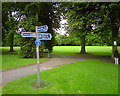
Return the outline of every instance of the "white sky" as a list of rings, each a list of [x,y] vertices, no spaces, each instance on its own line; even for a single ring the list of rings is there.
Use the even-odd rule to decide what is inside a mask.
[[[60,25],[61,27],[57,30],[55,30],[56,32],[62,35],[66,34],[67,30],[66,32],[65,27],[68,26],[63,24],[67,24],[67,19],[63,19],[60,21]]]

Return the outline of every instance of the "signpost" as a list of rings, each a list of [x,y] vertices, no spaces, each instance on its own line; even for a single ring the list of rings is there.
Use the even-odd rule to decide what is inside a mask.
[[[48,26],[46,25],[42,26],[38,26],[37,29],[38,32],[46,32],[48,30]]]
[[[38,33],[38,36],[40,40],[51,40],[52,36],[50,33]],[[36,33],[32,32],[23,32],[21,33],[22,37],[36,37]]]
[[[37,83],[39,88],[40,86],[40,69],[39,56],[39,45],[36,44],[36,48],[37,60],[37,64],[38,68],[37,66],[38,72],[38,80]],[[40,42],[39,41],[38,32],[37,27],[36,25],[36,41]]]
[[[22,32],[21,35],[23,37],[36,37],[36,33],[30,32]]]
[[[52,36],[50,33],[39,33],[38,36],[39,34],[39,39],[42,40],[51,40]]]
[[[51,40],[52,36],[50,33],[37,33],[40,32],[44,32],[48,30],[48,26],[46,25],[42,26],[36,26],[35,31],[36,29],[36,33],[32,32],[23,32],[21,33],[22,37],[36,37],[36,42],[35,40],[36,47],[37,61],[37,66],[38,74],[37,83],[39,89],[40,86],[40,68],[39,55],[39,46],[41,45],[41,41],[39,40]]]
[[[41,41],[40,40],[36,40],[35,43],[38,47],[39,46],[41,45]]]

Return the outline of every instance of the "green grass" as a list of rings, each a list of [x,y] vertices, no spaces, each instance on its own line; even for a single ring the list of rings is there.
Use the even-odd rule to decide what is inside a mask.
[[[0,70],[2,70],[2,55],[0,53]]]
[[[75,55],[75,53],[79,53],[80,49],[80,46],[55,46],[54,45],[52,54],[56,54],[61,55],[61,54],[68,55]]]
[[[0,47],[0,50],[3,50],[1,51],[5,53],[9,51],[9,47]],[[17,53],[20,51],[20,47],[14,47],[14,52],[11,53]],[[10,53],[12,52],[8,52]]]
[[[0,70],[3,70],[1,69],[5,70],[19,67],[26,66],[31,64],[35,64],[36,63],[36,59],[27,59],[19,58],[19,56],[17,55],[10,55],[4,54],[1,56],[0,54],[0,57],[2,57],[2,64],[0,64]],[[80,52],[80,46],[55,46],[53,49],[53,53],[51,54],[56,54],[71,55],[75,55],[75,54]],[[97,55],[106,55],[110,56],[112,53],[112,47],[110,46],[86,46],[86,49],[87,53],[91,53]],[[6,53],[7,52],[8,54],[9,48],[10,47],[0,47],[1,50],[2,48],[2,51]],[[20,49],[20,47],[14,47],[15,52],[13,53],[18,53]],[[47,59],[42,59],[40,60],[44,61]],[[119,49],[120,51],[120,47],[118,47]]]
[[[52,54],[56,54],[60,55],[58,54],[69,55],[75,55],[75,54],[80,52],[81,47],[79,46],[54,46]],[[86,50],[88,54],[89,53],[97,55],[108,55],[108,56],[112,55],[112,47],[110,46],[86,46]],[[9,47],[0,47],[0,49],[4,52],[8,52],[9,51]],[[15,52],[13,53],[19,52],[20,48],[21,47],[14,47]],[[118,48],[118,49],[120,53],[120,45]]]
[[[67,65],[65,65],[48,70],[41,72],[41,82],[49,83],[50,84],[46,87],[41,89],[36,89],[32,87],[32,84],[36,82],[37,76],[36,74],[19,79],[14,81],[10,82],[3,87],[3,94],[118,94],[118,65],[114,65],[109,63],[98,61],[100,60],[87,60],[89,61],[84,61],[72,63]]]
[[[30,58],[20,58],[19,55],[6,54],[2,54],[1,56],[0,54],[0,58],[2,58],[2,64],[0,64],[0,70],[6,70],[20,67],[27,66],[32,64],[36,64],[36,59]],[[1,49],[3,53],[11,53],[11,52],[7,52],[9,51],[9,47],[0,47],[0,51]],[[14,52],[12,52],[13,53],[19,53],[20,49],[20,47],[14,47]],[[44,58],[40,59],[40,62],[43,62],[47,60],[47,58]]]
[[[16,68],[24,66],[27,66],[32,64],[36,64],[36,59],[30,58],[20,58],[19,55],[3,54],[2,55],[2,65],[1,64],[0,69],[2,67],[2,70],[13,69],[11,68]],[[42,62],[48,60],[46,59],[48,58],[43,58],[39,60]]]
[[[102,55],[105,56],[103,55],[111,56],[112,54],[112,46],[86,46],[86,51],[89,53],[96,55]]]
[[[53,53],[51,54],[58,54],[71,55],[75,55],[75,54],[80,52],[81,47],[79,46],[55,46],[53,49]],[[112,54],[112,47],[110,46],[86,46],[86,52],[89,53],[96,55],[106,55],[111,56]],[[118,47],[119,51],[120,53],[120,47]]]

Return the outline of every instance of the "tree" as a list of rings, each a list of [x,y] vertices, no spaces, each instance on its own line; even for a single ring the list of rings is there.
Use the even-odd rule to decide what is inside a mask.
[[[54,41],[54,34],[53,27],[54,29],[59,27],[60,12],[56,11],[58,10],[57,3],[53,3],[39,2],[40,3],[36,2],[33,2],[31,3],[26,4],[25,8],[26,9],[22,10],[25,15],[26,13],[26,18],[22,20],[21,25],[24,25],[24,27],[26,31],[30,31],[35,32],[35,26],[37,26],[48,25],[48,29],[47,33],[51,33],[52,35],[52,40],[50,41],[44,41],[45,48],[47,48],[50,53],[52,50],[53,45]],[[33,48],[30,43],[35,46],[33,42],[35,41],[35,38],[27,38],[29,39],[25,38],[27,39],[23,38],[25,39],[21,41],[25,43],[20,43],[22,44],[21,49],[21,56],[24,57],[35,57],[35,47]],[[31,51],[31,55],[27,55],[30,53]],[[29,45],[26,44],[29,42]],[[26,51],[26,52],[24,51],[25,49]],[[25,47],[30,47],[28,48]]]
[[[105,2],[107,3],[101,2],[89,2],[85,3],[81,2],[77,2],[73,3],[70,3],[66,5],[66,3],[63,3],[64,9],[65,7],[68,11],[67,12],[68,23],[69,25],[69,29],[68,31],[74,34],[76,34],[76,37],[81,37],[81,53],[85,53],[85,41],[86,35],[90,33],[92,31],[98,35],[104,40],[105,39],[106,39],[106,41],[111,34],[111,38],[110,38],[112,41],[112,42],[117,40],[118,38],[118,30],[120,23],[119,24],[120,18],[119,19],[120,14],[119,11],[118,11],[120,7],[119,5],[120,5],[119,3],[113,3]],[[117,49],[116,46],[113,45],[113,52]],[[91,27],[91,25],[93,25],[97,27],[95,28]]]
[[[9,2],[2,2],[2,30],[3,28],[2,33],[2,39],[3,45],[7,45],[6,44],[10,46],[10,50],[8,51],[15,51],[13,50],[14,40],[14,35],[16,32],[18,25],[19,20],[19,16],[16,14],[19,12],[20,8],[24,6],[24,3],[21,7],[21,3]]]
[[[77,37],[81,39],[81,49],[80,53],[86,53],[85,48],[85,41],[86,43],[85,39],[88,32],[90,32],[91,28],[91,26],[89,22],[88,23],[89,18],[88,16],[90,11],[89,8],[90,7],[92,6],[89,6],[89,3],[81,2],[74,2],[76,3],[71,3],[67,4],[67,8],[65,9],[69,10],[67,12],[68,23],[69,25],[69,30],[67,30],[71,33],[76,34],[76,38]],[[66,4],[64,3],[62,4],[66,6]]]
[[[109,24],[108,25],[111,30],[112,32],[112,40],[113,48],[112,46],[113,50],[112,48],[113,55],[116,50],[117,50],[117,46],[115,44],[114,46],[114,41],[118,41],[118,35],[120,23],[120,14],[119,10],[120,8],[120,4],[118,3],[111,3],[107,6],[109,6],[109,9],[106,11],[110,12],[108,14],[108,19],[110,19]],[[111,26],[109,26],[109,25],[110,25]]]
[[[65,35],[67,34],[62,35],[58,33],[56,33],[55,40],[56,41],[55,45],[63,46],[67,46],[78,45],[80,44],[80,39],[75,37],[76,36],[70,35]]]
[[[7,35],[7,39],[9,42],[10,50],[8,51],[13,51],[13,43],[14,39],[13,41],[14,36],[14,32],[16,28],[16,22],[12,15],[12,11],[13,13],[15,11],[13,6],[15,6],[15,3],[3,3],[2,6],[3,11],[2,9],[2,11],[3,15],[2,13],[3,17],[2,15],[3,19],[2,22],[3,26],[2,24],[3,28],[3,32],[2,30],[3,34],[3,41],[5,37],[5,31],[9,33]]]
[[[96,19],[92,20],[95,22],[93,23],[97,23],[96,26],[97,24],[97,28],[96,32],[100,32],[98,33],[103,37],[105,37],[106,34],[106,38],[107,37],[111,35],[111,38],[108,40],[112,40],[112,49],[113,55],[116,49],[117,51],[117,47],[118,46],[114,45],[114,41],[118,41],[118,35],[120,23],[120,17],[119,19],[120,14],[119,10],[120,8],[120,4],[118,3],[110,3],[106,2],[108,3],[96,3],[97,8],[96,6],[97,10],[98,9],[96,13],[95,11],[96,15]],[[92,13],[93,15],[94,10]]]

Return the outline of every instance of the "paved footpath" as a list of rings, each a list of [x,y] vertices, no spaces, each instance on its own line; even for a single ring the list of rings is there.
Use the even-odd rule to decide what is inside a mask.
[[[49,60],[40,64],[40,71],[41,71],[53,68],[54,67],[60,66],[62,65],[71,63],[79,61],[89,60],[95,58],[93,59],[97,59],[99,58],[100,60],[100,57],[97,57],[93,55],[83,54],[85,55],[53,55],[53,57]],[[1,75],[2,73],[2,79],[0,81],[1,82],[0,85],[1,86],[7,83],[8,82],[18,79],[22,77],[24,77],[32,74],[37,73],[37,64],[33,65],[28,66],[15,69],[13,69],[6,71],[0,72]],[[109,57],[108,59],[110,59]]]

